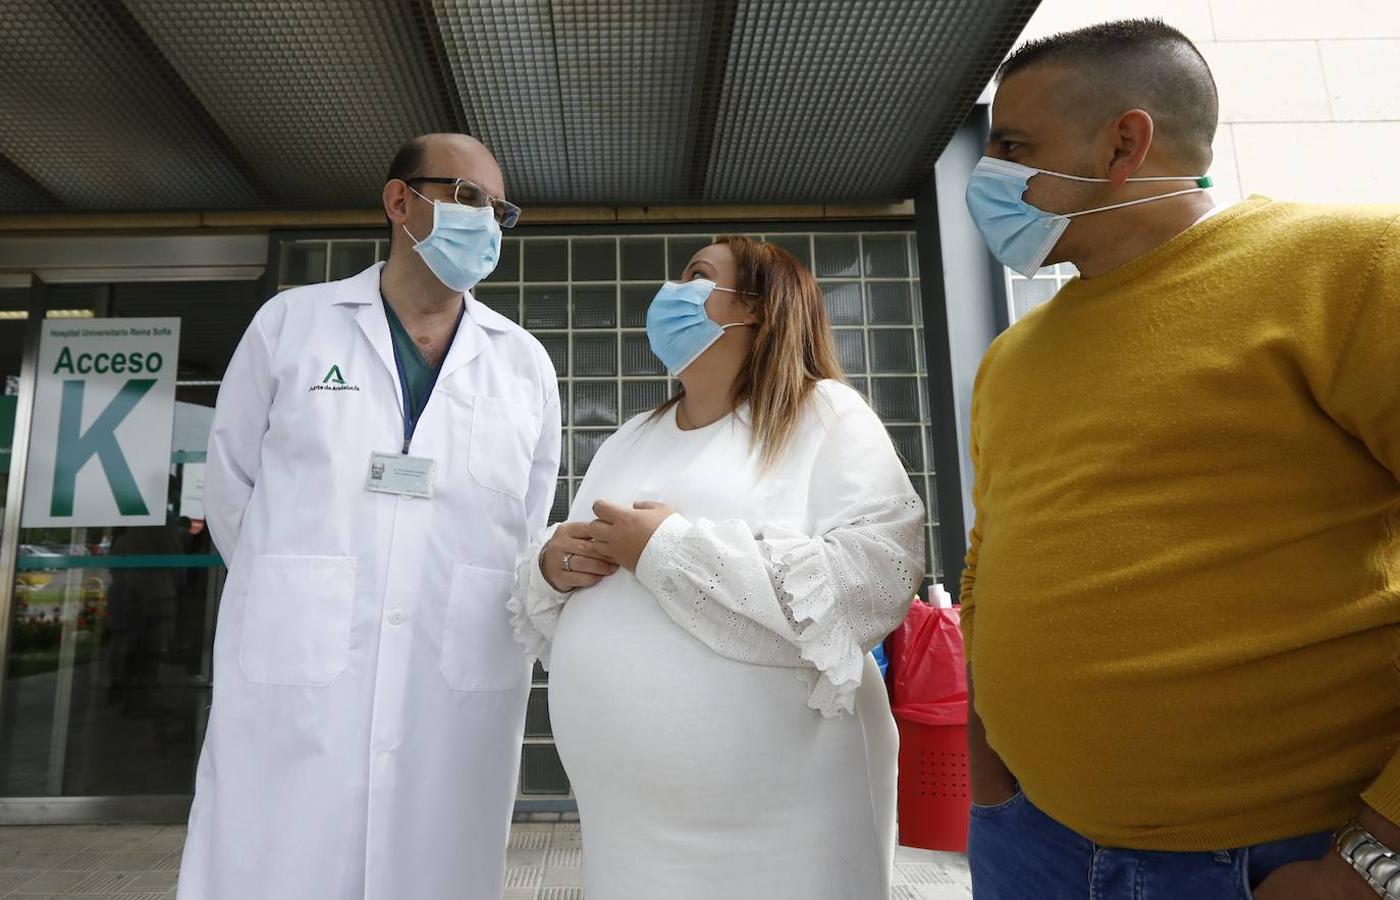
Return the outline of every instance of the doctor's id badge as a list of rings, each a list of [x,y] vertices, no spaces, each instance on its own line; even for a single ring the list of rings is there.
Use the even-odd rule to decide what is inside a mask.
[[[369,470],[366,487],[369,491],[410,497],[431,498],[433,493],[434,460],[397,453],[376,452],[371,454]]]

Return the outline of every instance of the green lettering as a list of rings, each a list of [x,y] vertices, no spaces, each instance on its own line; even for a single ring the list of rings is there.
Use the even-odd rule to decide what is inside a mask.
[[[72,516],[76,491],[76,480],[80,471],[93,456],[97,457],[107,478],[119,511],[124,516],[144,516],[149,512],[115,434],[116,429],[156,383],[155,379],[129,380],[84,433],[81,429],[83,402],[86,384],[83,380],[70,380],[63,383],[50,515],[57,517]]]
[[[74,374],[74,366],[70,347],[64,346],[61,349],[53,374],[58,374],[65,371],[70,374]]]
[[[145,359],[145,371],[154,374],[160,372],[163,366],[163,355],[157,352],[151,352]]]

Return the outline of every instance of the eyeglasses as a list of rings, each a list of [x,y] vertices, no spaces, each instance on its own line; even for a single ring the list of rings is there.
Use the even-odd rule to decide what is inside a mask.
[[[416,182],[449,185],[453,187],[453,201],[463,205],[476,208],[490,206],[493,210],[495,219],[502,228],[511,228],[515,226],[522,211],[519,207],[503,199],[491,196],[477,185],[465,179],[445,177],[416,176],[404,180],[411,185]]]

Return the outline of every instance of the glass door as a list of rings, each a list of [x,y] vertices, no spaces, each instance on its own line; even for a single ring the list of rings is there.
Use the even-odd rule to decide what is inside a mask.
[[[203,468],[215,398],[226,364],[261,300],[256,281],[122,283],[47,287],[47,317],[179,317],[181,325],[175,412],[164,523],[147,527],[39,528],[21,529],[0,735],[0,797],[189,797],[210,703],[213,630],[224,571],[205,528],[202,502]],[[0,310],[0,366],[5,365],[3,314]]]

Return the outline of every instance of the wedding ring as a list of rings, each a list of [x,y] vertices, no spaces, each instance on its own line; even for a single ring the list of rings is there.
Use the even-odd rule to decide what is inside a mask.
[[[570,553],[565,553],[563,557],[563,569],[567,572],[572,573],[571,561],[574,554]]]

